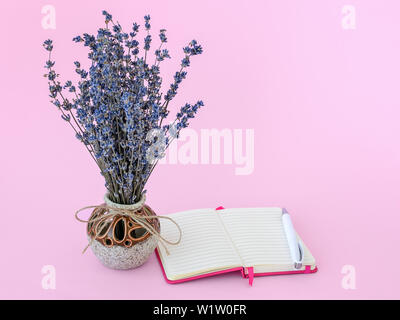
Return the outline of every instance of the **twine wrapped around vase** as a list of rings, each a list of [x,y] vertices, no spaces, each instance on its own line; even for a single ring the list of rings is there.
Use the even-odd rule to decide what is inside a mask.
[[[87,223],[88,227],[88,230],[92,230],[91,238],[87,246],[83,249],[83,254],[95,239],[103,237],[106,235],[107,231],[111,226],[111,222],[115,219],[114,225],[118,222],[118,218],[126,217],[132,219],[135,223],[148,232],[147,235],[152,235],[156,237],[158,241],[164,248],[167,254],[169,254],[167,247],[167,245],[176,245],[180,243],[182,236],[182,231],[178,224],[170,217],[157,215],[151,213],[150,208],[145,205],[145,198],[144,194],[142,198],[139,202],[132,205],[126,205],[113,203],[106,194],[104,198],[105,200],[105,204],[84,207],[75,212],[75,217],[79,222]],[[159,220],[161,219],[166,219],[175,224],[179,232],[179,237],[177,241],[170,241],[164,238],[160,233],[159,228],[155,227],[150,221],[153,220]],[[79,213],[84,210],[93,208],[94,210],[92,216],[87,220],[79,218]],[[137,214],[143,210],[146,214]],[[141,239],[145,237],[144,235]]]

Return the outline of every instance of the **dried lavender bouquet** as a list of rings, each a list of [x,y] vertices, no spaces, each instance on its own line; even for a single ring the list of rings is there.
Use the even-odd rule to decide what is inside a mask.
[[[162,29],[159,34],[160,43],[151,59],[149,53],[152,40],[150,32],[151,27],[149,14],[144,17],[145,36],[143,43],[143,53],[140,57],[138,36],[139,25],[134,22],[130,33],[124,32],[119,22],[114,23],[112,16],[104,10],[105,27],[98,29],[97,36],[86,34],[73,38],[73,42],[81,42],[90,49],[88,56],[91,62],[89,70],[85,71],[80,62],[75,61],[75,71],[81,78],[76,86],[70,81],[66,81],[64,85],[58,80],[59,76],[54,69],[55,63],[52,59],[53,44],[52,40],[46,40],[43,45],[49,54],[45,67],[48,72],[44,75],[48,80],[51,102],[61,111],[61,116],[72,128],[98,166],[104,179],[110,200],[122,204],[133,204],[141,199],[147,181],[159,159],[163,157],[166,149],[172,140],[178,137],[180,130],[188,126],[188,122],[203,105],[202,101],[192,104],[186,104],[181,108],[172,124],[162,124],[169,114],[168,105],[177,93],[179,85],[186,77],[186,68],[190,65],[191,57],[202,53],[202,48],[194,39],[183,49],[184,55],[179,70],[175,73],[173,81],[165,95],[161,91],[162,79],[160,75],[160,63],[170,57],[168,50],[163,47],[167,41],[166,30]]]

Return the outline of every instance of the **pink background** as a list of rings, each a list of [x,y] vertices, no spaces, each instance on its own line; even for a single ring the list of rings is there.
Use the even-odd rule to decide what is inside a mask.
[[[2,49],[0,53],[2,100],[1,124],[0,191],[2,202],[0,256],[0,298],[70,299],[74,298],[147,299],[182,299],[197,298],[246,299],[315,298],[319,299],[400,298],[399,248],[400,116],[399,76],[400,72],[400,3],[396,1],[218,1],[212,0],[190,1],[19,1],[1,1]],[[234,165],[162,165],[157,168],[148,185],[148,203],[160,214],[205,207],[286,206],[292,214],[297,229],[317,259],[320,271],[312,275],[286,276],[256,278],[252,288],[237,273],[176,285],[166,284],[154,254],[143,267],[129,271],[115,271],[102,267],[90,250],[83,256],[80,251],[86,245],[85,226],[74,219],[74,211],[83,206],[101,203],[104,191],[102,178],[92,161],[49,101],[46,81],[43,77],[46,54],[41,45],[44,39],[51,38],[55,41],[54,59],[63,80],[74,78],[72,62],[77,58],[86,63],[86,50],[71,41],[73,36],[86,32],[94,32],[103,22],[101,9],[107,9],[127,29],[134,20],[143,25],[142,17],[148,12],[152,17],[153,33],[164,26],[168,31],[168,43],[173,59],[165,63],[166,83],[170,80],[181,59],[181,48],[194,37],[203,44],[206,53],[193,59],[188,78],[172,106],[172,111],[185,102],[203,98],[206,106],[190,126],[198,131],[205,128],[255,129],[255,168],[251,175],[234,175]],[[43,30],[41,7],[50,3],[56,7],[56,30]],[[54,265],[56,269],[56,290],[44,290],[41,285],[43,265]],[[356,290],[343,290],[341,269],[346,264],[356,268]],[[342,29],[342,6],[352,4],[356,10],[356,30]]]

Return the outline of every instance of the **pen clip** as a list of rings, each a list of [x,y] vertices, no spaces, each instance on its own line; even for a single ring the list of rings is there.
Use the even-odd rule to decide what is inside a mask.
[[[303,246],[300,240],[298,242],[298,246],[300,259],[294,263],[294,268],[297,269],[301,269],[302,267],[302,265],[304,254]]]

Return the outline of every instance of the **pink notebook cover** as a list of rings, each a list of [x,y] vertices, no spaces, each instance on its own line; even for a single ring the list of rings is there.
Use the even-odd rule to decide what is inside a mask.
[[[236,271],[240,271],[243,278],[249,278],[249,284],[252,286],[254,277],[261,276],[283,275],[294,274],[301,274],[314,273],[319,269],[315,266],[312,270],[310,265],[305,265],[305,270],[293,271],[278,272],[258,273],[254,273],[254,267],[238,267],[210,273],[195,276],[177,280],[171,280],[167,278],[160,256],[156,248],[155,252],[161,268],[165,279],[167,283],[171,284],[175,284],[194,280],[213,276]],[[215,210],[221,210],[225,208],[221,206]]]

